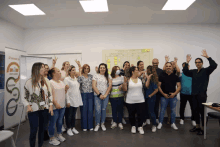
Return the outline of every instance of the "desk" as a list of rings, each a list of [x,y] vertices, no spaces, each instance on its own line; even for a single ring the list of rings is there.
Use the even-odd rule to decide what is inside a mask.
[[[220,112],[220,107],[212,107],[212,105],[206,103],[202,103],[204,106],[204,139],[206,139],[206,120],[207,112],[207,108]]]

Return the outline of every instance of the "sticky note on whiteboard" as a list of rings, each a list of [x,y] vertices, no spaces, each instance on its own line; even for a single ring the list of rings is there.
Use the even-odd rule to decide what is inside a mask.
[[[151,50],[149,49],[143,49],[140,51],[144,53],[145,52],[149,52]]]

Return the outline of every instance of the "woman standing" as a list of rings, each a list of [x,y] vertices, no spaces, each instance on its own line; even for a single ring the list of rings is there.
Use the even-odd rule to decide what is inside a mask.
[[[90,66],[88,64],[84,64],[81,72],[82,74],[83,75],[78,77],[78,82],[80,83],[80,87],[81,95],[83,103],[83,106],[80,107],[81,115],[81,129],[82,127],[83,131],[87,131],[88,128],[91,132],[93,129],[93,118],[94,100],[94,95],[92,87],[92,82],[93,76],[91,74],[87,74],[90,72]]]
[[[139,74],[138,68],[134,66],[129,69],[130,77],[131,78],[127,80],[126,77],[123,84],[123,90],[128,92],[127,93],[126,100],[128,112],[129,112],[129,119],[132,127],[131,131],[132,133],[136,133],[136,129],[135,122],[136,124],[135,114],[137,114],[138,118],[138,130],[140,134],[144,134],[144,131],[142,126],[145,118],[145,103],[144,96],[142,90],[142,81],[138,78]]]
[[[158,91],[158,86],[157,88],[158,81],[158,77],[156,71],[154,67],[150,65],[150,66],[147,67],[147,71],[145,87],[145,105],[147,106],[144,108],[149,110],[145,112],[148,113],[150,113],[151,119],[153,124],[152,128],[152,132],[156,132],[156,116],[154,110],[156,99],[156,94]],[[146,119],[148,119],[147,117]]]
[[[107,65],[104,63],[102,63],[99,65],[98,72],[93,78],[92,85],[94,91],[95,103],[95,118],[96,126],[94,130],[94,131],[98,131],[98,130],[100,127],[100,118],[101,120],[101,127],[103,131],[106,131],[106,128],[104,124],[105,123],[106,113],[106,109],[108,102],[109,97],[109,93],[111,89],[112,85],[112,81],[109,79]]]
[[[112,87],[110,96],[110,100],[112,108],[112,110],[113,122],[111,127],[113,130],[116,126],[117,128],[117,116],[118,118],[119,127],[122,131],[123,128],[122,121],[123,114],[123,110],[124,94],[122,90],[122,85],[124,82],[124,78],[123,76],[119,76],[120,72],[119,68],[118,66],[114,66],[112,69],[111,75],[110,79],[112,79]]]
[[[53,105],[52,101],[51,90],[48,86],[43,76],[45,71],[44,64],[39,62],[33,64],[32,69],[31,79],[27,80],[27,81],[24,87],[25,92],[24,97],[22,99],[24,106],[27,106],[28,117],[30,126],[30,138],[29,136],[30,147],[35,147],[36,137],[37,131],[38,133],[38,147],[42,147],[43,145],[44,134],[44,130],[46,123],[46,118],[48,111],[45,110],[49,108],[49,113],[53,116]]]
[[[72,136],[79,133],[75,128],[75,117],[77,109],[79,106],[83,106],[82,97],[81,98],[80,88],[79,90],[80,85],[77,80],[76,73],[76,71],[75,66],[71,66],[68,72],[69,72],[69,77],[65,78],[64,82],[69,86],[69,88],[66,95],[67,101],[67,106],[65,114],[67,130],[67,134],[70,136]],[[78,63],[79,69],[82,67]]]
[[[53,145],[59,145],[61,141],[62,142],[66,140],[61,134],[62,122],[65,111],[65,94],[68,88],[67,87],[69,86],[65,86],[65,84],[60,80],[61,76],[60,70],[57,68],[53,68],[49,71],[49,75],[53,78],[50,81],[51,84],[50,84],[52,91],[53,100],[54,108],[54,116],[52,116],[50,117],[49,128],[49,135],[50,139],[49,143]],[[55,124],[57,128],[57,138],[54,137],[55,128]]]

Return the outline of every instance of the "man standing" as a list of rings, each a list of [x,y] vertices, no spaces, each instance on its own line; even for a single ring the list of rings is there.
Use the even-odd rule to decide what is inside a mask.
[[[184,68],[183,69],[183,73],[187,76],[192,77],[192,86],[193,104],[193,111],[195,111],[196,127],[195,127],[189,131],[192,132],[198,132],[197,135],[203,135],[204,133],[203,129],[204,123],[204,107],[202,104],[202,103],[206,103],[207,97],[207,90],[209,79],[210,74],[217,68],[217,64],[216,63],[212,58],[208,56],[206,50],[203,50],[202,52],[202,56],[208,59],[210,66],[206,68],[203,68],[203,61],[201,58],[197,58],[196,57],[195,62],[197,69],[189,70],[188,67],[188,63],[189,63],[191,59],[191,55],[187,55],[187,62]],[[202,124],[202,128],[200,128],[200,114],[201,116]]]
[[[159,107],[160,99],[162,95],[161,95],[159,91],[156,95],[156,98],[154,110],[156,117],[156,122],[159,123],[158,117],[159,119],[158,115],[159,117]],[[152,64],[155,68],[158,76],[159,78],[160,74],[164,71],[158,67],[159,63],[159,60],[156,58],[155,57],[152,61]]]
[[[194,117],[193,104],[192,100],[193,98],[191,94],[192,92],[192,77],[189,77],[185,75],[184,74],[183,72],[182,75],[180,77],[181,84],[180,101],[180,124],[184,125],[184,118],[185,118],[184,116],[185,108],[188,100],[191,108],[191,117],[192,125],[195,126],[196,126],[195,118]],[[184,68],[186,63],[185,61],[182,65],[183,69]],[[189,69],[189,64],[188,67]]]
[[[159,124],[157,128],[160,129],[161,129],[163,120],[164,118],[165,112],[168,104],[170,105],[171,113],[171,127],[176,130],[178,129],[175,124],[176,110],[177,97],[176,96],[180,91],[181,90],[181,86],[180,82],[179,77],[172,72],[172,64],[169,62],[167,62],[166,65],[166,71],[161,74],[159,78],[159,82],[158,87],[159,90],[162,95],[161,100],[161,109],[159,119]],[[177,88],[176,90],[176,86],[177,84]]]

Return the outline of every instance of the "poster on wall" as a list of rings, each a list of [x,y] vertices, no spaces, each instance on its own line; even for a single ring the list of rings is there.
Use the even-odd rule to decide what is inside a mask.
[[[102,53],[102,62],[107,64],[108,72],[110,75],[111,73],[112,67],[117,66],[118,66],[121,68],[123,68],[123,63],[126,61],[128,61],[135,66],[137,66],[137,62],[140,60],[142,60],[144,63],[144,68],[148,67],[147,66],[152,64],[153,54],[153,49],[129,49],[125,50],[120,49],[116,50],[103,50]],[[108,117],[112,117],[112,113],[111,106],[110,102],[109,102],[106,109],[106,116]],[[126,111],[124,116],[127,117],[127,113]]]
[[[4,129],[6,129],[12,127],[16,125],[20,122],[21,114],[22,113],[23,105],[19,104],[21,102],[20,91],[20,70],[19,57],[20,55],[24,55],[27,53],[26,52],[15,49],[7,48],[5,48],[5,82],[4,109]],[[22,122],[25,118],[25,117],[21,118],[23,119]]]

